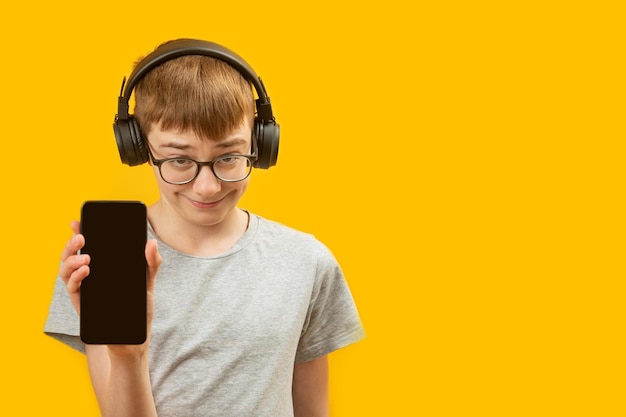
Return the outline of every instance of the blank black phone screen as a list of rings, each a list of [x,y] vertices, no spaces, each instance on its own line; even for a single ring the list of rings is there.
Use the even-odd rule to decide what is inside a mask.
[[[81,220],[81,231],[85,239],[85,245],[80,253],[90,254],[90,272],[80,286],[80,337],[85,344],[142,344],[147,338],[147,297],[145,248],[147,236],[146,206],[140,201],[113,201],[95,200],[85,202],[82,207]]]

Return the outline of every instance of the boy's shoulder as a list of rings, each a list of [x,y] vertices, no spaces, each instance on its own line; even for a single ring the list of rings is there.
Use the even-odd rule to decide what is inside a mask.
[[[311,233],[305,232],[284,224],[277,221],[267,219],[261,216],[250,214],[255,217],[256,231],[254,240],[259,245],[256,247],[263,251],[264,256],[280,258],[284,263],[287,258],[289,263],[298,264],[300,268],[304,268],[308,265],[317,270],[335,270],[337,266],[337,261],[334,255],[328,247]]]
[[[304,247],[311,251],[328,252],[328,248],[311,233],[300,230],[277,221],[268,219],[259,215],[249,214],[255,217],[258,225],[258,231],[260,239],[267,239],[273,241],[277,244],[297,247],[301,249]]]

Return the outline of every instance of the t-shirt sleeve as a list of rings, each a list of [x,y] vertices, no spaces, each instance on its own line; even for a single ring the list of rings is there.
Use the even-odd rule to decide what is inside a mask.
[[[296,362],[306,362],[325,355],[362,339],[365,334],[355,303],[343,273],[335,258],[323,244],[319,256],[317,271],[317,280],[314,286],[311,300],[296,354]]]
[[[55,284],[53,295],[44,329],[45,334],[85,354],[85,347],[83,343],[80,339],[80,334],[79,317],[72,304],[66,289],[65,285],[60,277],[58,277]]]

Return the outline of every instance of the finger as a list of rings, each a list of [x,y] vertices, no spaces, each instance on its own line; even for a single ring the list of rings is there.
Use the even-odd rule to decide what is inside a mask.
[[[82,267],[74,271],[71,275],[66,285],[66,290],[72,303],[78,315],[80,315],[80,289],[83,281],[89,274],[89,266],[82,266]]]
[[[154,284],[157,273],[162,261],[162,259],[158,251],[157,243],[155,239],[149,239],[146,245],[145,251],[145,255],[147,263],[147,283],[148,291],[152,292],[154,288]]]
[[[76,234],[80,234],[80,222],[75,220],[71,222],[70,225],[75,235]]]
[[[62,252],[61,259],[63,262],[71,256],[76,254],[84,246],[85,242],[84,236],[81,234],[75,234],[68,242]]]
[[[82,281],[89,275],[89,266],[84,265],[79,268],[74,270],[71,274],[66,284],[66,288],[69,294],[71,295],[79,292]]]
[[[59,271],[59,275],[62,279],[66,285],[75,271],[81,268],[89,265],[90,261],[90,256],[86,254],[79,255],[73,255],[68,257],[61,265]]]

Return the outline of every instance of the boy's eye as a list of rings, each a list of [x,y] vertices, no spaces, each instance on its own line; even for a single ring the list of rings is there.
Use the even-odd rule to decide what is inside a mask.
[[[181,159],[172,159],[168,161],[171,165],[177,168],[188,168],[194,165],[194,163],[192,160],[184,158],[179,158]]]
[[[231,156],[227,156],[219,159],[219,161],[220,163],[228,165],[229,164],[233,164],[237,162],[239,158]]]

